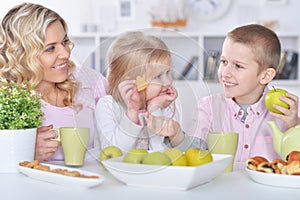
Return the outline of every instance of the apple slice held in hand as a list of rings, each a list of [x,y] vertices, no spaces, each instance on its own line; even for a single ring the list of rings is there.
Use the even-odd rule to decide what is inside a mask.
[[[280,99],[281,96],[286,96],[287,91],[283,89],[273,87],[273,89],[269,90],[266,95],[264,101],[265,99],[265,104],[268,110],[275,113],[280,114],[282,114],[282,112],[281,112],[272,106],[275,104],[284,108],[289,109],[289,105],[281,100]]]
[[[136,79],[136,83],[138,90],[138,92],[142,91],[148,87],[148,82],[147,84],[145,74],[142,76],[137,76]]]

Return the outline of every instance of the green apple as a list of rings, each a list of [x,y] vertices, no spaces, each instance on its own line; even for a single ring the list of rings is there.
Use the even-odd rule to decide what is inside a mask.
[[[278,110],[273,107],[274,103],[275,104],[282,107],[289,109],[289,105],[282,101],[280,99],[281,96],[286,96],[287,91],[283,89],[278,88],[274,88],[274,89],[268,91],[266,95],[264,101],[265,99],[265,104],[269,111],[280,114],[283,114]]]
[[[169,156],[172,161],[172,165],[175,166],[187,166],[187,160],[185,154],[180,150],[176,148],[170,148],[168,149],[167,149],[163,152],[168,156]]]
[[[139,164],[142,164],[142,162],[144,158],[148,153],[148,151],[144,149],[133,149],[131,150],[125,154],[124,159],[123,157],[123,162]]]
[[[152,152],[150,153],[149,153],[145,156],[143,160],[143,164],[158,165],[171,165],[172,163],[172,161],[165,153],[161,152]]]
[[[119,157],[123,155],[123,154],[120,148],[116,146],[108,146],[104,148],[101,152],[100,157],[100,161],[106,160],[107,159]]]
[[[185,153],[187,160],[189,166],[197,166],[205,164],[213,161],[213,158],[211,152],[197,148],[194,148],[192,147],[188,149],[187,150]]]

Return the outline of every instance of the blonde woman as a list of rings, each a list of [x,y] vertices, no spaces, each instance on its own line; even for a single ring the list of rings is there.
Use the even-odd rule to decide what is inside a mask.
[[[75,67],[74,63],[69,60],[73,45],[68,36],[68,30],[66,22],[55,12],[43,6],[29,3],[23,3],[12,8],[2,19],[0,30],[0,76],[12,81],[19,83],[28,81],[30,85],[35,86],[36,91],[42,95],[43,111],[45,115],[43,126],[38,128],[35,154],[35,159],[42,160],[64,160],[62,149],[59,142],[52,140],[58,134],[50,129],[66,126],[74,126],[89,127],[91,130],[91,137],[88,149],[96,148],[99,144],[94,127],[94,111],[95,105],[99,98],[106,94],[106,79],[98,73],[87,68],[83,67]]]
[[[115,40],[110,47],[108,54],[108,73],[107,77],[109,85],[109,95],[100,99],[97,105],[95,113],[96,113],[97,125],[100,135],[102,149],[106,146],[113,145],[117,146],[124,151],[136,148],[151,150],[162,150],[169,147],[176,147],[182,149],[185,144],[185,136],[180,127],[179,120],[179,116],[175,108],[175,101],[177,97],[177,90],[172,86],[171,65],[171,54],[168,48],[163,41],[156,37],[147,35],[141,32],[128,32]]]

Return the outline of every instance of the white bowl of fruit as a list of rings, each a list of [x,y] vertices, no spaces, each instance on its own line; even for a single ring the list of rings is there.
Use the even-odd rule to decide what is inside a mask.
[[[111,158],[114,155],[104,156],[105,148],[102,152],[102,157],[100,160],[107,170],[118,180],[127,185],[134,186],[168,189],[187,190],[210,181],[223,172],[232,159],[232,155],[218,154],[211,154],[210,152],[194,148],[191,148],[184,152],[174,148],[163,151],[163,152],[134,149],[121,156],[118,154],[119,157]],[[112,147],[116,149],[118,147]]]

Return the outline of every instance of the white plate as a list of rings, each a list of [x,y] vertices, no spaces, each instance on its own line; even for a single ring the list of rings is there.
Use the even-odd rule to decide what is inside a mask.
[[[100,184],[104,181],[104,176],[99,174],[89,172],[84,170],[80,170],[76,168],[73,168],[56,165],[50,164],[40,163],[42,164],[50,167],[51,170],[59,168],[64,169],[66,169],[70,171],[77,171],[84,175],[90,176],[94,175],[100,177],[98,178],[87,178],[73,177],[59,174],[50,172],[43,171],[26,167],[23,167],[18,165],[17,167],[18,171],[26,175],[31,178],[56,184],[66,186],[84,187],[87,188],[96,186]]]
[[[248,175],[252,180],[258,183],[273,186],[280,187],[299,188],[300,188],[300,176],[294,175],[275,174],[269,173],[259,172],[252,170],[251,170],[246,167],[247,168],[245,168]]]
[[[161,166],[157,165],[135,164],[126,163],[122,162],[123,156],[121,157],[110,159],[103,161],[103,163],[106,168],[115,178],[124,183],[131,186],[149,187],[156,188],[173,189],[182,190],[186,190],[208,182],[215,178],[217,175],[221,174],[226,167],[230,162],[232,158],[232,155],[227,155],[213,154],[214,161],[200,166],[195,167],[187,166]]]

